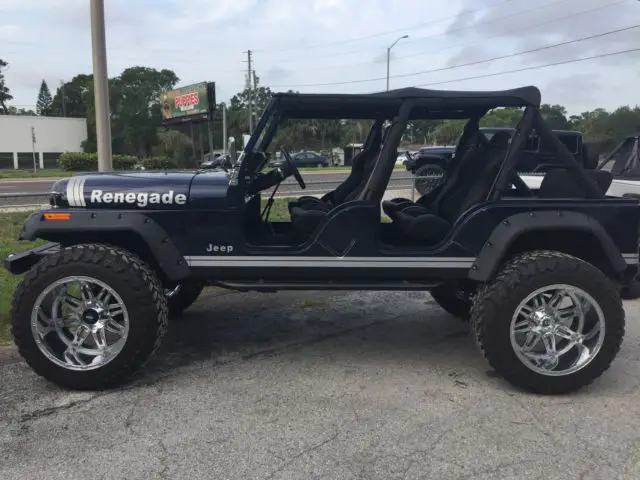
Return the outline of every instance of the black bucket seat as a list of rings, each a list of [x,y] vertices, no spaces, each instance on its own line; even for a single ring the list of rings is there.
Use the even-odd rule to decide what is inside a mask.
[[[289,202],[289,212],[292,213],[292,208],[298,208],[324,211],[328,211],[353,197],[354,191],[359,188],[363,181],[367,168],[368,164],[374,162],[379,152],[382,139],[382,121],[376,121],[372,127],[366,140],[363,146],[363,150],[353,158],[351,171],[345,180],[334,190],[319,198],[311,196],[303,196],[293,201]]]
[[[505,132],[493,136],[489,142],[481,141],[473,143],[464,153],[456,170],[433,200],[429,206],[416,203],[391,212],[391,217],[402,233],[411,239],[423,241],[428,244],[435,244],[442,240],[450,230],[457,219],[466,211],[473,206],[485,200],[509,148],[510,135]]]

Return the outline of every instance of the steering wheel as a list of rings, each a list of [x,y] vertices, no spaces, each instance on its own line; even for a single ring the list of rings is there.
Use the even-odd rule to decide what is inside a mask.
[[[287,163],[289,168],[301,189],[306,189],[306,185],[301,174],[298,169],[294,164],[292,159],[288,151],[282,146],[280,149]]]

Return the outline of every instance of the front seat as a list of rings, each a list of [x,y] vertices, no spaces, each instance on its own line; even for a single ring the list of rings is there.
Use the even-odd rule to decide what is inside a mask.
[[[366,168],[368,164],[374,161],[379,151],[382,139],[382,121],[376,121],[372,127],[366,140],[363,146],[363,150],[353,158],[352,167],[350,172],[346,179],[334,190],[319,198],[311,196],[303,196],[295,200],[289,202],[289,212],[292,213],[292,208],[314,209],[312,210],[328,211],[344,202],[362,183]]]
[[[295,206],[290,209],[293,237],[298,240],[306,239],[323,221],[331,210],[341,204],[358,199],[365,188],[378,160],[383,153],[387,137],[390,131],[390,128],[381,129],[381,140],[379,145],[373,156],[365,162],[361,180],[358,186],[349,192],[341,202],[332,204],[330,208],[322,207],[315,208],[313,207]]]
[[[431,208],[415,204],[394,212],[393,220],[403,234],[413,240],[419,240],[428,244],[435,244],[443,240],[457,219],[468,209],[486,199],[490,189],[508,150],[511,136],[505,132],[493,136],[488,143],[479,143],[466,151],[461,160],[456,177],[443,188]]]

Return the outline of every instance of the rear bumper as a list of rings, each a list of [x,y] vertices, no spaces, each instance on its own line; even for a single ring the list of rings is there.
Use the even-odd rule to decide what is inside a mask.
[[[53,254],[59,252],[60,248],[60,244],[51,242],[27,251],[11,254],[4,259],[4,268],[14,275],[18,275],[27,272],[30,268],[47,255]]]

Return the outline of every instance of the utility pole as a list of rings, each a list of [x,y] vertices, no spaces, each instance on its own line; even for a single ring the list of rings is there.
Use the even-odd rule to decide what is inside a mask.
[[[226,106],[223,102],[222,105],[222,119],[223,127],[222,126],[223,133],[223,153],[227,153],[227,123],[226,110]]]
[[[213,134],[212,129],[211,120],[208,120],[206,123],[207,132],[208,136],[208,151],[212,158],[213,156]]]
[[[252,58],[252,54],[251,50],[247,50],[248,66],[247,80],[248,94],[248,99],[249,121],[249,134],[251,134],[253,130],[253,81]]]
[[[36,156],[35,147],[36,143],[35,128],[33,125],[30,125],[31,134],[32,142],[33,168],[35,174],[37,170]]]
[[[405,39],[409,37],[408,35],[403,35],[405,36],[400,37],[392,44],[387,48],[387,62],[386,83],[386,90],[389,91],[389,87],[390,67],[390,54],[391,50],[400,40]]]
[[[107,67],[104,4],[104,0],[90,0],[91,20],[92,50],[95,97],[95,106],[98,160],[98,171],[109,171],[113,170],[112,163],[111,134],[109,100]]]

